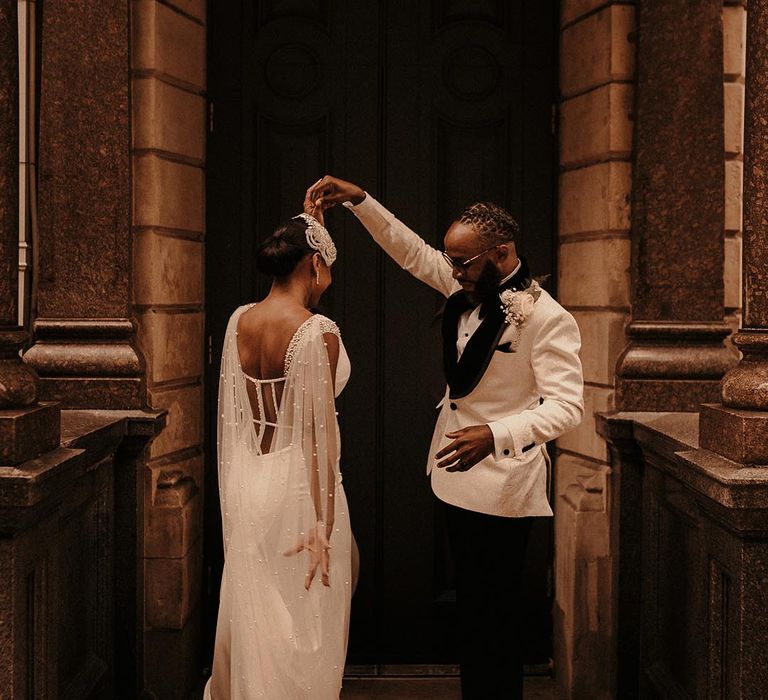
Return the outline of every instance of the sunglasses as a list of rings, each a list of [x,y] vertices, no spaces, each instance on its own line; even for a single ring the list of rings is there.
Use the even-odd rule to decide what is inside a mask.
[[[463,261],[457,261],[449,256],[445,251],[440,251],[443,257],[453,268],[459,272],[466,272],[470,265],[483,255],[496,247],[500,244],[496,244],[469,258]]]

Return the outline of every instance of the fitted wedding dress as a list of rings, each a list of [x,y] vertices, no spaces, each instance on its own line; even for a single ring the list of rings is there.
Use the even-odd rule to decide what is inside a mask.
[[[334,401],[350,377],[350,362],[334,322],[316,314],[299,326],[288,347],[283,378],[260,379],[247,376],[241,368],[237,344],[238,319],[250,306],[243,306],[232,315],[225,336],[219,392],[218,466],[225,555],[212,675],[205,690],[205,700],[297,699],[338,700],[346,653],[351,587],[351,530],[339,466],[339,434]],[[329,587],[322,585],[319,571],[309,590],[305,589],[309,552],[286,555],[300,543],[307,543],[318,521],[331,524]],[[325,332],[338,335],[340,348],[334,386],[324,337]]]

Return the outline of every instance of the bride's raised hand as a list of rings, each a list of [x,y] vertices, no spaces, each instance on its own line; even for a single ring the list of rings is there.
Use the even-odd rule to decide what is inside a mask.
[[[308,569],[304,586],[308,591],[319,569],[323,585],[330,588],[329,574],[330,550],[331,546],[328,540],[325,523],[319,520],[308,535],[298,542],[296,546],[284,552],[284,556],[293,556],[305,550],[309,553]]]
[[[321,206],[324,208],[328,208],[337,204],[349,201],[356,205],[363,201],[366,195],[362,188],[355,184],[329,175],[326,175],[308,189],[308,193],[311,200],[316,206]]]
[[[303,209],[304,213],[314,217],[321,225],[325,226],[324,219],[324,210],[329,207],[316,204],[311,198],[310,194],[313,188],[319,184],[322,180],[318,180],[314,185],[307,189],[303,204]]]

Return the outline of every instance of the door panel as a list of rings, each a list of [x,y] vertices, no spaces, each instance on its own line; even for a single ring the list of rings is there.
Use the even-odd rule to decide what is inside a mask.
[[[252,3],[211,3],[209,85],[216,121],[209,137],[207,310],[211,355],[208,385],[210,434],[215,435],[217,367],[226,319],[237,305],[264,296],[269,282],[256,274],[252,262],[254,245],[300,209],[305,188],[327,171],[359,183],[437,248],[455,215],[471,201],[493,200],[509,208],[522,223],[521,247],[536,274],[552,272],[554,229],[554,138],[550,129],[554,84],[556,9],[554,3],[439,0],[430,3],[277,0]],[[327,221],[339,249],[332,287],[323,302],[323,311],[338,321],[353,364],[353,377],[339,402],[344,481],[362,560],[360,584],[353,603],[350,663],[454,663],[452,572],[440,507],[432,495],[424,472],[437,401],[443,392],[438,315],[443,299],[388,260],[349,213],[334,209]],[[550,653],[548,573],[551,557],[551,523],[543,523],[534,535],[529,628],[531,660],[546,660]],[[208,636],[211,640],[221,562],[214,461],[209,439],[206,520],[206,560],[211,571],[207,609]]]

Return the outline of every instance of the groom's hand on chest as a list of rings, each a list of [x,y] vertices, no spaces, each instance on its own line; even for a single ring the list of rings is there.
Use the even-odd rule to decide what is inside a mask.
[[[494,451],[494,438],[491,429],[487,424],[471,426],[445,434],[452,442],[447,445],[436,454],[436,459],[441,460],[437,463],[436,468],[445,468],[448,472],[461,471],[467,471]]]

